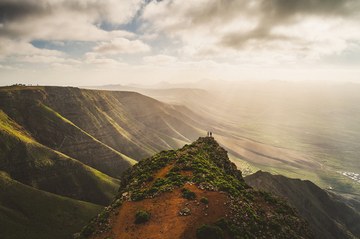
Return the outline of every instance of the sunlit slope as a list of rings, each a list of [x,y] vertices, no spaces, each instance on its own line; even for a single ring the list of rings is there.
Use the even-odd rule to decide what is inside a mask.
[[[118,186],[118,181],[82,163],[63,154],[53,150],[39,143],[31,137],[29,133],[11,119],[2,111],[0,111],[0,170],[9,174],[13,179],[33,187],[46,191],[73,198],[100,204],[107,204],[112,197]]]
[[[43,89],[27,89],[13,90],[12,88],[9,90],[0,90],[0,108],[5,112],[15,121],[25,129],[40,143],[48,147],[63,153],[84,163],[105,173],[114,177],[118,177],[122,171],[131,166],[135,161],[128,158],[95,138],[53,109],[46,102],[48,95]],[[62,104],[62,107],[67,109],[69,107],[66,103],[59,100],[59,104]],[[84,123],[89,122],[94,118],[86,118]],[[86,106],[78,106],[80,108]],[[67,97],[65,94],[63,97]],[[101,128],[96,129],[101,130]]]
[[[48,87],[33,88],[29,87],[16,88],[12,87],[0,88],[0,106],[8,115],[25,128],[37,139],[43,144],[66,154],[83,162],[91,155],[93,160],[105,161],[108,154],[109,161],[114,162],[120,156],[109,152],[109,148],[113,149],[124,156],[123,159],[133,158],[139,160],[161,150],[178,147],[194,139],[205,131],[198,128],[198,123],[172,106],[133,92],[119,92],[80,90],[76,88]],[[94,139],[101,142],[106,149],[100,150],[90,150],[94,147],[81,147],[88,144],[89,135]],[[127,163],[133,163],[130,159]]]
[[[12,179],[5,173],[0,171],[0,238],[13,239],[46,239],[50,238],[57,239],[70,239],[75,232],[79,230],[89,219],[97,214],[101,210],[100,206],[59,196],[49,193],[27,186]]]
[[[156,152],[165,148],[177,147],[197,137],[199,132],[194,126],[193,121],[177,111],[171,106],[134,92],[122,92],[100,91],[83,90],[71,88],[52,88],[45,88],[49,95],[49,103],[55,110],[98,139],[102,142],[127,155],[135,159],[139,160]],[[64,108],[61,104],[65,104],[69,107]]]

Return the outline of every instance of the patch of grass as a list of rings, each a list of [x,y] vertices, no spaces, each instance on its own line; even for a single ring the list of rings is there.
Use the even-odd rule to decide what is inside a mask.
[[[133,201],[140,201],[144,199],[145,199],[146,195],[146,193],[145,192],[140,190],[135,190],[137,191],[133,191],[131,195],[132,202]]]
[[[144,210],[138,210],[135,215],[135,224],[141,224],[146,222],[150,220],[151,214],[148,212]]]
[[[197,229],[196,234],[197,239],[222,239],[224,238],[224,234],[223,230],[219,227],[215,225],[210,225],[204,224]]]
[[[16,122],[12,120],[1,110],[0,111],[0,131],[3,131],[8,134],[14,136],[20,140],[25,142],[28,143],[35,143],[35,141],[25,129],[21,128]]]
[[[202,197],[200,200],[201,203],[205,204],[209,204],[209,201],[207,197]]]
[[[180,191],[182,192],[182,197],[189,200],[194,200],[196,198],[196,194],[188,189],[184,188]]]

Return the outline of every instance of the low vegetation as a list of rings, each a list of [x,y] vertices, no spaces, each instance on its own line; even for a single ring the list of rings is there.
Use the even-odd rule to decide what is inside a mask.
[[[224,234],[223,230],[219,227],[215,225],[209,225],[205,224],[203,225],[197,229],[196,235],[197,239],[222,239],[224,238]]]
[[[208,198],[204,197],[203,196],[200,200],[201,203],[205,204],[209,204],[209,202]]]
[[[135,215],[135,224],[141,224],[146,222],[150,220],[151,214],[148,212],[144,210],[138,210]]]
[[[194,200],[196,198],[196,194],[188,189],[184,188],[180,191],[182,192],[182,197],[187,199],[190,200]]]

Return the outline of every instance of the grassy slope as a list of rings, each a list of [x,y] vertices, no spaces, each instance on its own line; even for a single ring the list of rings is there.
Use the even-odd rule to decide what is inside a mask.
[[[118,177],[114,171],[120,172],[134,162],[132,159],[140,160],[161,150],[180,147],[185,143],[190,142],[205,132],[199,123],[178,109],[137,93],[129,92],[92,91],[66,87],[6,87],[0,89],[0,108],[19,124],[25,128],[40,143],[70,156],[94,167],[112,176]],[[122,162],[118,167],[114,164]]]
[[[83,90],[72,88],[64,88],[46,87],[46,92],[48,93],[47,104],[62,115],[87,132],[116,150],[138,160],[151,155],[161,150],[179,147],[181,142],[189,142],[194,139],[199,135],[199,130],[193,127],[193,123],[190,118],[185,119],[183,115],[170,106],[134,92],[121,92],[99,91]],[[63,105],[67,105],[66,109]]]
[[[113,196],[117,188],[118,181],[65,155],[44,146],[34,140],[29,133],[8,117],[4,112],[0,111],[0,169],[11,175],[11,177],[25,184],[47,191],[74,198],[101,204],[106,204]]]
[[[94,216],[100,211],[102,207],[94,204],[75,200],[42,191],[36,189],[20,183],[12,179],[5,173],[0,171],[0,238],[13,239],[46,239],[50,238],[57,239],[68,239],[72,238],[72,234],[78,231],[90,218]]]
[[[268,173],[260,171],[252,175],[245,177],[245,181],[250,185],[257,189],[266,191],[285,198],[289,201],[289,203],[297,209],[303,217],[307,219],[316,235],[317,238],[327,239],[344,238],[354,238],[360,236],[360,226],[358,222],[360,221],[360,213],[355,209],[350,207],[339,198],[335,198],[309,181],[304,181],[296,179],[290,179],[280,175],[272,175]]]
[[[15,121],[24,128],[40,143],[50,148],[54,149],[80,161],[109,175],[117,178],[121,172],[135,163],[135,161],[123,155],[102,142],[101,142],[86,132],[46,104],[47,97],[50,97],[44,89],[35,90],[33,89],[23,88],[23,90],[0,90],[0,108]],[[64,110],[72,108],[65,102],[58,100]],[[91,124],[91,120],[97,120],[90,117],[83,119],[85,123]],[[96,129],[101,132],[102,127],[98,126]],[[78,105],[79,108],[74,110],[81,110],[82,105]],[[91,102],[86,103],[91,104]]]

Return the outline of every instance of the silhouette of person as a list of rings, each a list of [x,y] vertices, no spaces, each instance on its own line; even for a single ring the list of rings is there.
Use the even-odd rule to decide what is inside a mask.
[[[210,132],[210,137],[212,137],[212,132]]]

